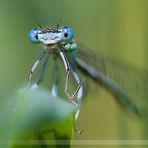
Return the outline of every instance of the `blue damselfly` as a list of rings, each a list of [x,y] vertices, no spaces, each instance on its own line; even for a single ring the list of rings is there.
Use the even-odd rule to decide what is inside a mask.
[[[75,124],[80,110],[81,101],[83,94],[83,89],[81,80],[77,72],[78,69],[83,73],[103,86],[107,89],[112,93],[120,104],[136,114],[141,113],[136,103],[132,101],[135,94],[138,94],[140,97],[147,98],[148,88],[145,84],[148,82],[147,73],[129,66],[116,62],[113,60],[92,52],[92,51],[86,48],[82,48],[77,45],[74,40],[74,33],[72,29],[66,26],[60,28],[58,27],[55,29],[51,28],[47,29],[37,28],[32,29],[29,35],[29,39],[34,43],[39,43],[43,45],[42,51],[41,53],[31,68],[28,80],[30,85],[31,89],[36,89],[42,81],[46,65],[50,54],[53,54],[55,58],[60,58],[65,68],[66,73],[65,92],[69,100],[79,107],[75,117]],[[35,84],[31,85],[31,81],[32,75],[39,65],[44,58],[43,64],[41,68],[41,72],[37,81]],[[77,87],[71,95],[68,91],[70,80],[70,72],[77,83]],[[55,81],[52,88],[52,93],[55,97],[58,93],[58,83]],[[75,103],[74,98],[78,98]],[[76,128],[74,129],[79,132]]]

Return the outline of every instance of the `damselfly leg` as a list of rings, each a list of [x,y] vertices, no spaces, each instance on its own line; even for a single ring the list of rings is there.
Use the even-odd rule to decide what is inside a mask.
[[[75,97],[78,93],[80,89],[82,86],[81,80],[80,79],[75,68],[71,65],[70,64],[71,68],[71,71],[78,85],[77,89],[76,90],[71,97],[72,99],[75,98]]]
[[[42,81],[44,76],[46,66],[48,62],[49,54],[46,54],[44,63],[43,64],[41,68],[37,82],[31,86],[32,91],[33,90],[37,89],[39,85]]]
[[[54,67],[53,72],[54,83],[51,90],[51,92],[52,96],[57,97],[58,95],[58,88],[59,80],[60,74],[59,76],[60,70],[58,67],[57,63],[57,59],[53,60],[55,61],[54,65],[53,69]]]
[[[80,134],[84,131],[78,129],[76,126],[76,124],[79,114],[81,105],[81,101],[83,96],[83,86],[81,86],[77,94],[76,102],[77,106],[77,110],[75,114],[74,123],[74,130],[79,134]]]
[[[60,50],[60,55],[63,61],[65,68],[66,73],[66,77],[65,92],[66,94],[72,102],[73,98],[74,99],[77,94],[79,90],[82,85],[78,75],[76,71],[75,72],[74,68],[72,68],[63,52],[61,51]],[[78,85],[78,86],[74,93],[71,95],[68,93],[68,87],[70,75],[70,71],[71,71]]]
[[[31,82],[32,76],[35,71],[44,57],[45,56],[45,52],[42,52],[37,59],[33,65],[30,71],[28,79],[29,87],[31,84]]]
[[[83,89],[82,85],[79,89],[79,90],[76,94],[76,102],[72,100],[70,100],[77,108],[77,110],[74,117],[74,130],[79,134],[80,134],[84,131],[79,130],[76,126],[76,123],[79,115],[81,103],[82,98],[83,94]],[[51,92],[52,96],[57,97],[58,95],[58,87],[60,74],[58,73],[60,73],[60,69],[58,67],[57,62],[56,60],[58,59],[54,59],[55,63],[54,62],[53,73],[54,83],[52,87]],[[80,80],[77,74],[75,69],[71,66],[71,69],[74,76],[78,83],[79,82],[80,84]]]

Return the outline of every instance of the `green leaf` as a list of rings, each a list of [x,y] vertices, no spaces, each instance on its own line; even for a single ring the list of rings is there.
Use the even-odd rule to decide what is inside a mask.
[[[12,148],[21,147],[31,147],[34,145],[41,147],[47,147],[55,144],[57,147],[63,145],[65,141],[60,141],[60,143],[59,144],[59,140],[66,140],[66,146],[69,147],[73,129],[73,117],[76,110],[75,106],[71,103],[57,97],[53,97],[49,92],[43,89],[33,90],[24,89],[24,90],[19,91],[18,99],[16,107],[16,111],[14,113],[11,128],[11,138],[10,145],[8,145]]]

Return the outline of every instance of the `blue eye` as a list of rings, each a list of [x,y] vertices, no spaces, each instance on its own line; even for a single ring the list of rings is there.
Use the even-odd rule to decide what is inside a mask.
[[[73,39],[74,33],[72,29],[68,27],[65,27],[61,29],[62,37],[61,35],[61,40],[64,41],[69,41]]]
[[[28,35],[29,40],[34,43],[39,43],[38,36],[38,32],[39,34],[40,30],[35,28],[31,30]]]

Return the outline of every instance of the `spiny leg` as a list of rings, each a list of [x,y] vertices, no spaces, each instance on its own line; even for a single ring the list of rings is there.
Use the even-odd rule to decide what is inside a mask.
[[[74,120],[74,129],[78,134],[82,134],[80,133],[84,132],[76,128],[76,122],[78,118],[80,110],[82,96],[83,94],[83,89],[82,84],[76,71],[69,63],[67,59],[64,55],[62,51],[61,50],[60,55],[64,63],[65,68],[67,75],[66,74],[66,79],[65,92],[69,98],[69,99],[77,108],[77,109]],[[72,72],[72,73],[78,85],[77,89],[76,90],[72,95],[72,96],[69,95],[68,90],[69,77],[70,71],[70,67]],[[74,102],[73,99],[77,94],[77,102]]]
[[[69,70],[70,69],[67,73],[66,78],[65,91],[67,95],[68,95],[70,100],[72,101],[76,96],[77,95],[79,90],[82,85],[82,84],[78,75],[75,69],[73,68],[75,67],[71,67],[73,66],[69,64],[69,68],[70,66]],[[77,88],[71,96],[69,95],[68,91],[69,79],[70,75],[70,71],[71,69],[72,74],[74,77],[74,78],[76,81],[78,85],[78,87]]]
[[[58,84],[55,82],[52,87],[51,92],[52,96],[57,97],[58,95]]]
[[[45,60],[41,68],[41,71],[40,71],[38,79],[36,83],[31,86],[32,91],[33,90],[37,89],[39,85],[42,81],[44,76],[46,66],[48,62],[49,54],[47,54],[45,58]]]
[[[31,82],[32,76],[34,72],[37,68],[41,61],[45,55],[45,52],[42,52],[37,59],[33,65],[30,71],[28,79],[29,87],[31,84]]]
[[[70,67],[69,63],[67,59],[63,53],[64,52],[60,51],[60,55],[63,61],[65,68],[66,74],[66,78],[65,91],[66,94],[70,99],[71,97],[68,92],[68,88],[69,78],[70,71]]]
[[[62,51],[60,51],[60,55],[63,61],[65,67],[66,73],[66,77],[65,92],[66,94],[72,102],[73,98],[74,99],[78,92],[81,86],[82,85],[78,75],[75,69],[73,68],[72,67],[69,63],[66,57]],[[71,95],[69,95],[68,90],[69,78],[70,74],[70,70],[72,70],[72,73],[78,85],[78,86],[75,92]]]
[[[83,96],[83,86],[81,86],[78,92],[77,96],[76,100],[77,98],[77,103],[76,101],[77,105],[77,110],[75,114],[74,123],[74,130],[79,134],[80,134],[84,131],[79,130],[76,126],[76,124],[79,114],[81,105],[81,101]]]
[[[57,59],[54,59],[55,61],[54,67],[52,68],[54,68],[53,71],[54,84],[53,84],[51,92],[52,96],[57,97],[58,95],[58,90],[59,76],[59,69],[57,63]]]
[[[75,91],[71,97],[71,99],[72,101],[74,97],[75,99],[75,97],[78,93],[82,85],[81,81],[79,77],[75,68],[71,65],[71,70],[74,77],[78,85],[77,89]]]
[[[76,90],[73,94],[71,98],[71,102],[72,100],[74,103],[73,99],[73,97],[74,99],[77,94],[76,100],[77,108],[77,109],[74,120],[74,130],[79,134],[80,134],[84,131],[82,131],[77,128],[76,127],[76,122],[78,118],[80,110],[82,97],[83,95],[83,87],[79,77],[76,70],[75,69],[71,64],[71,70],[74,77],[78,85],[77,89]]]

